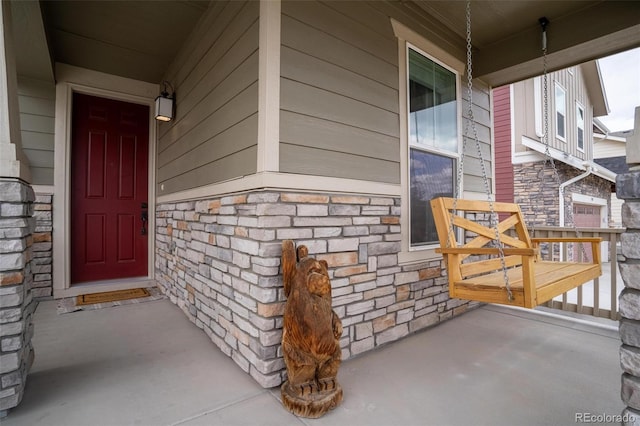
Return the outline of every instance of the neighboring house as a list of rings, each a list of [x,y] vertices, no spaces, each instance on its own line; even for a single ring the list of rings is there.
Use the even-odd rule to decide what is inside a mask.
[[[530,226],[540,225],[597,228],[609,226],[611,190],[616,177],[614,173],[594,162],[593,125],[594,117],[607,115],[608,108],[597,62],[592,61],[548,74],[548,103],[549,154],[547,158],[543,136],[545,127],[543,98],[544,77],[537,77],[494,89],[494,116],[496,155],[496,198],[501,201],[516,202],[520,205]],[[607,260],[607,246],[603,243],[603,258]],[[550,157],[553,161],[558,178],[550,161],[544,161]]]
[[[597,119],[594,119],[594,161],[599,165],[617,174],[627,173],[629,169],[626,159],[626,138],[633,135],[633,130],[628,131],[616,132],[611,133],[603,123]],[[621,211],[623,200],[618,199],[614,189],[611,194],[611,213],[609,221],[610,227],[622,227]]]
[[[461,153],[464,123],[465,27],[463,2],[384,1],[361,2],[263,1],[30,2],[3,1],[0,7],[0,190],[2,206],[2,381],[0,412],[18,404],[31,358],[33,296],[69,297],[81,294],[156,285],[226,354],[265,388],[280,385],[285,373],[280,346],[284,298],[279,267],[282,239],[293,239],[330,265],[334,308],[345,326],[341,342],[345,360],[465,312],[470,302],[449,299],[445,273],[427,203],[432,196],[451,194]],[[476,14],[474,114],[489,173],[493,176],[491,88],[542,73],[539,51],[520,49],[539,42],[540,31],[528,31],[540,16],[571,18],[578,24],[600,17],[599,28],[575,34],[574,25],[553,29],[563,48],[548,53],[559,64],[605,55],[637,44],[633,6],[623,3],[612,9],[598,2],[577,7],[570,2],[520,2],[518,7],[499,1],[486,3],[494,13]],[[470,158],[462,178],[466,197],[484,197],[479,160]],[[176,99],[173,121],[161,123],[154,121],[154,100],[166,86]],[[592,99],[584,99],[585,129],[590,129]],[[585,145],[585,159],[591,160],[590,145]],[[609,36],[627,29],[629,37]],[[567,135],[573,131],[567,118]]]

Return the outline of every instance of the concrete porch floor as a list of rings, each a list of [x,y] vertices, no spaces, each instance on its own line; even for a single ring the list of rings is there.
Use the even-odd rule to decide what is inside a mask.
[[[623,408],[620,395],[619,337],[616,328],[547,314],[487,305],[437,326],[343,363],[338,378],[344,389],[344,401],[338,408],[317,420],[299,419],[285,411],[279,402],[279,389],[264,390],[228,358],[168,300],[58,315],[55,301],[41,302],[36,311],[34,344],[36,355],[22,403],[1,421],[2,426],[25,425],[368,425],[567,425],[576,423],[576,413],[619,415]]]

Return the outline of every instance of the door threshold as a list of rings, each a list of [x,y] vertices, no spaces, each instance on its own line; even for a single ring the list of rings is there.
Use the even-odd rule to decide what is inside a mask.
[[[156,281],[147,277],[134,277],[132,278],[90,282],[86,282],[73,285],[70,288],[54,290],[54,299],[73,297],[81,295],[120,290],[126,290],[145,287],[156,287]]]

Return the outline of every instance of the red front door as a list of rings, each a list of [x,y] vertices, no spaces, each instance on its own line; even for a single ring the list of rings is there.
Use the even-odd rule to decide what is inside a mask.
[[[84,95],[75,93],[73,97],[71,179],[71,283],[148,276],[147,253],[148,230],[147,223],[149,111],[147,106]]]

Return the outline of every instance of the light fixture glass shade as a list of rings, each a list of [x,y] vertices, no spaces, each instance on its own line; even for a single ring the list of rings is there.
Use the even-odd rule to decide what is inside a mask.
[[[163,121],[168,122],[173,118],[173,99],[164,94],[157,97],[155,101],[155,119],[159,121]]]

